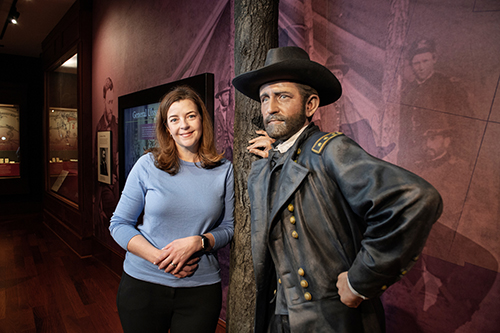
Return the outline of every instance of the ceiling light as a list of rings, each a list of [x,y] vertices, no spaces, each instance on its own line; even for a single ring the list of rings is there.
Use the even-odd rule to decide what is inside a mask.
[[[9,15],[10,21],[11,23],[16,24],[18,23],[18,18],[19,20],[20,13],[18,12],[16,7],[13,7],[10,13],[10,17]]]
[[[9,24],[17,24],[20,14],[17,10],[17,9],[16,5],[18,0],[12,0],[12,3],[9,12],[7,16],[2,30],[0,34],[0,40],[2,40]]]

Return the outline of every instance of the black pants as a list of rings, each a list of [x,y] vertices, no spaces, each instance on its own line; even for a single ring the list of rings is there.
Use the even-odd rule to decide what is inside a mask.
[[[186,288],[173,288],[142,281],[123,273],[117,296],[117,306],[122,327],[125,333],[140,332],[158,332],[167,333],[169,328],[171,333],[181,332],[212,333],[216,330],[222,302],[221,283],[205,286]]]

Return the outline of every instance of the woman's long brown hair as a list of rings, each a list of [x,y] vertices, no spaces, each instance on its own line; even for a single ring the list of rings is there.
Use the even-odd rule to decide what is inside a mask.
[[[156,129],[157,147],[148,150],[145,152],[153,152],[156,167],[167,172],[171,175],[175,175],[180,170],[180,161],[176,145],[174,140],[167,129],[167,117],[169,109],[173,103],[183,100],[190,100],[196,105],[202,121],[202,134],[198,151],[198,155],[199,163],[202,168],[210,169],[220,165],[223,155],[217,153],[215,144],[213,127],[212,122],[205,105],[199,95],[190,87],[186,85],[175,87],[162,98],[159,109],[156,116]]]

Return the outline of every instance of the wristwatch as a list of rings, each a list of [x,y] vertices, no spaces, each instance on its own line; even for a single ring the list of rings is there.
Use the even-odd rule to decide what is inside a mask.
[[[209,249],[210,245],[209,239],[205,236],[204,235],[200,235],[201,239],[202,249],[203,251],[207,251]]]

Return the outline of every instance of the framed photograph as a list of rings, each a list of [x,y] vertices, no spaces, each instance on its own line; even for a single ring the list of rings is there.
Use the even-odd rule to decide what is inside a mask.
[[[112,180],[111,167],[111,158],[112,154],[111,147],[111,131],[99,131],[97,136],[98,144],[97,142],[98,165],[98,181],[108,184],[111,184]]]

